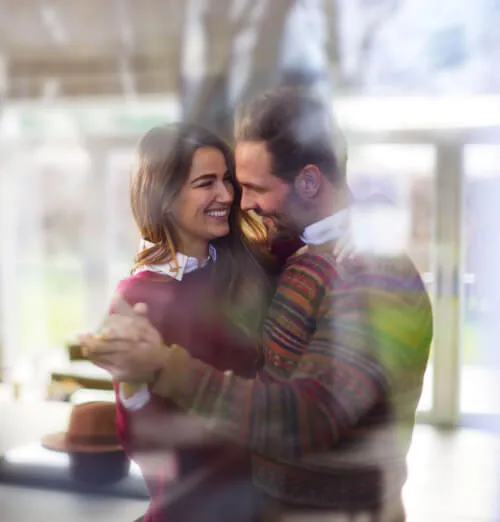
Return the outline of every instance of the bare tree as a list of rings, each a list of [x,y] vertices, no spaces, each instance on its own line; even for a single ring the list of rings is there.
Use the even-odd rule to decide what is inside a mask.
[[[342,44],[342,56],[337,58],[337,63],[343,65],[343,76],[342,80],[346,88],[354,89],[363,87],[372,68],[374,59],[377,59],[379,53],[376,53],[376,41],[380,33],[399,11],[402,4],[401,0],[334,0],[336,5],[334,17],[338,20],[337,25],[337,30],[343,33]],[[352,30],[355,23],[357,30]]]
[[[309,3],[328,5],[329,13],[325,6],[324,16],[332,16],[333,0],[190,0],[186,4],[187,13],[186,18],[184,56],[185,60],[182,73],[182,99],[185,118],[202,123],[230,140],[232,133],[232,116],[235,105],[263,90],[284,83],[313,83],[326,80],[329,70],[311,72],[308,62],[287,68],[282,62],[284,45],[288,46],[293,35],[287,26],[294,9],[300,8],[307,11]],[[318,42],[321,47],[318,52],[324,54],[325,70],[328,66],[327,54],[331,46]],[[293,45],[300,46],[305,44],[297,40]],[[310,34],[307,39],[314,40],[316,34]]]
[[[384,25],[398,12],[400,5],[400,0],[391,0],[382,2],[378,8],[371,10],[370,16],[365,26],[360,48],[359,66],[361,71],[366,67],[367,67],[372,55],[374,44],[374,40]]]

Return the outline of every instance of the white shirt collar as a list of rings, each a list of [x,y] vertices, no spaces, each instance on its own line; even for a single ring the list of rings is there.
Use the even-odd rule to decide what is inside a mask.
[[[172,260],[164,264],[145,265],[137,269],[136,273],[143,271],[150,271],[167,275],[179,281],[183,279],[184,275],[206,266],[211,261],[216,261],[216,248],[209,244],[209,254],[207,258],[201,261],[196,258],[184,255],[184,254],[178,252],[176,256],[178,267],[176,267],[176,263]],[[140,245],[140,250],[153,246],[154,244],[142,238]]]
[[[301,235],[301,239],[305,244],[318,245],[338,239],[346,233],[349,225],[349,217],[350,213],[349,209],[343,209],[305,228],[303,234]]]

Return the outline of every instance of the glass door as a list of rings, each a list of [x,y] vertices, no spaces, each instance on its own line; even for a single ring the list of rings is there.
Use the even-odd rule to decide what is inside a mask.
[[[462,275],[462,283],[464,298],[462,329],[460,388],[460,412],[464,423],[485,424],[492,425],[494,419],[500,419],[500,353],[497,342],[500,337],[500,244],[498,228],[500,221],[500,146],[489,144],[465,145],[463,150],[464,172],[464,260]]]

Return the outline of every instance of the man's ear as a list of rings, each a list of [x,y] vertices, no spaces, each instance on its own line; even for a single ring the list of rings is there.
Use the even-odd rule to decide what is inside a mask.
[[[323,176],[317,165],[307,165],[302,170],[295,178],[295,191],[302,200],[309,201],[315,199],[320,191],[323,184]]]

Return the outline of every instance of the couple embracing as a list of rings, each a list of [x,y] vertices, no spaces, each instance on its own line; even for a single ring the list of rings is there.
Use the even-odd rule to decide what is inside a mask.
[[[401,495],[406,478],[406,461],[432,337],[432,312],[428,295],[416,268],[404,253],[386,255],[358,250],[348,239],[354,203],[346,182],[346,147],[325,103],[302,89],[286,88],[266,93],[243,106],[235,116],[235,153],[214,134],[189,123],[152,129],[140,141],[131,186],[131,208],[144,241],[131,277],[120,282],[110,313],[99,333],[83,335],[81,341],[91,361],[109,371],[116,381],[119,430],[125,449],[140,465],[152,496],[145,522],[253,522],[268,520],[305,520],[403,522],[405,518]]]

